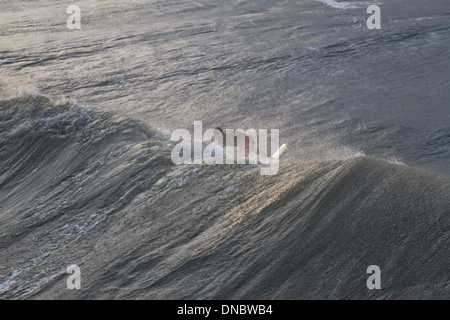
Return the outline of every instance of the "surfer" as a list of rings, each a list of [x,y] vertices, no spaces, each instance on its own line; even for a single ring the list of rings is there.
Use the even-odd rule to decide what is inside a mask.
[[[258,157],[259,156],[270,158],[266,154],[258,149],[252,136],[248,135],[243,134],[245,133],[236,132],[234,135],[234,148],[236,148],[238,153],[244,152],[246,158],[250,157],[249,156],[251,151],[255,151]],[[222,146],[225,150],[227,143],[226,131],[219,127],[214,128],[222,133]],[[241,139],[244,138],[245,143],[244,150],[238,146],[238,135]],[[246,135],[243,138],[242,135]],[[216,139],[219,140],[221,139]]]

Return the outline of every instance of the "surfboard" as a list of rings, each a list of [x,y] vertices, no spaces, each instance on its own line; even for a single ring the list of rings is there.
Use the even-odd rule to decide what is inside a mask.
[[[275,159],[279,159],[280,156],[285,152],[287,148],[287,144],[285,143],[286,144],[282,144],[279,148],[271,157],[271,158]]]

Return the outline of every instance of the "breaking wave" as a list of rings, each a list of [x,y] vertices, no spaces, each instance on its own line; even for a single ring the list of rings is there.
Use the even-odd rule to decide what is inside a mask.
[[[349,159],[307,162],[284,161],[276,176],[262,176],[254,165],[173,165],[170,156],[171,146],[165,137],[143,123],[94,108],[85,108],[69,103],[57,103],[37,94],[0,101],[0,259],[0,298],[79,298],[83,299],[124,298],[206,299],[389,298],[449,298],[448,247],[450,232],[450,178],[366,156]],[[384,290],[366,290],[366,266],[378,264],[385,274]],[[74,263],[82,269],[83,290],[69,291],[65,288],[66,268]]]

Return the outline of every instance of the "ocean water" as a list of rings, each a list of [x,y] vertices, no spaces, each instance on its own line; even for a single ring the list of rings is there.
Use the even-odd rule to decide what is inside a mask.
[[[0,299],[397,299],[450,298],[450,122],[449,85],[450,9],[445,0],[341,1],[186,0],[80,1],[81,30],[69,30],[66,25],[68,1],[0,1]],[[175,165],[171,158],[170,132],[181,127],[192,131],[194,121],[202,121],[205,128],[280,129],[280,142],[289,144],[275,176],[261,176],[259,165]],[[382,271],[382,290],[368,290],[366,268],[377,264]],[[380,5],[382,21],[380,31],[366,28],[367,6]],[[82,290],[68,290],[66,267],[75,264],[81,269]]]

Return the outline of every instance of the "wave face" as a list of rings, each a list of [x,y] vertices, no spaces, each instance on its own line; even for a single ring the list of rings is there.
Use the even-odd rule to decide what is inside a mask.
[[[247,165],[174,165],[170,158],[170,145],[163,136],[142,123],[96,108],[83,108],[70,103],[57,103],[41,96],[0,100],[0,262],[0,297],[6,299],[38,298],[119,299],[282,299],[449,298],[450,178],[369,157],[321,162],[282,162],[278,176],[262,177],[258,167]],[[74,263],[81,268],[82,290],[68,290],[66,268]],[[367,290],[368,265],[378,265],[382,271],[382,290]]]

